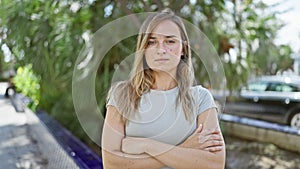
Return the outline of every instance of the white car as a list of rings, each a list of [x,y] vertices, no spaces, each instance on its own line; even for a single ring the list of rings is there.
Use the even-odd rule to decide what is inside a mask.
[[[235,101],[231,101],[227,99],[224,110],[224,113],[253,118],[277,123],[286,124],[296,128],[300,128],[300,76],[263,76],[263,77],[250,81],[246,86],[242,87],[237,98],[233,99]]]

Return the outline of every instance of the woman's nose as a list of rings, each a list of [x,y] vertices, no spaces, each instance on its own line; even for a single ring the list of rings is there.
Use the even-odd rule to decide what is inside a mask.
[[[157,49],[157,53],[160,54],[165,54],[166,52],[166,47],[164,43],[165,42],[158,42]]]

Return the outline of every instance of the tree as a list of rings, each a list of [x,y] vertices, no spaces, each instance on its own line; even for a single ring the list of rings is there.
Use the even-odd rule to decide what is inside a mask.
[[[276,16],[279,12],[268,12],[269,7],[261,1],[257,1],[249,0],[245,1],[239,0],[232,0],[230,1],[226,1],[229,8],[226,10],[222,24],[227,26],[224,30],[224,32],[229,38],[234,47],[232,50],[234,50],[235,56],[229,52],[223,54],[223,57],[228,85],[228,89],[231,91],[238,89],[241,85],[245,83],[250,75],[252,76],[268,74],[274,74],[277,72],[269,72],[266,70],[262,71],[261,69],[265,67],[269,67],[274,64],[279,65],[278,55],[278,51],[286,51],[279,57],[285,57],[288,61],[285,67],[289,67],[291,63],[291,59],[289,59],[290,53],[287,51],[291,51],[288,46],[276,46],[274,43],[278,30],[284,25]],[[225,57],[227,54],[227,60]]]
[[[74,108],[72,104],[71,86],[73,67],[76,58],[84,43],[82,35],[85,31],[90,29],[89,18],[90,20],[89,4],[73,1],[41,0],[37,1],[25,0],[20,3],[19,1],[1,0],[1,29],[6,38],[2,39],[2,44],[6,44],[16,59],[16,67],[23,66],[32,63],[33,72],[41,78],[40,83],[40,89],[41,95],[39,103],[39,108],[45,110],[57,119],[68,128],[72,130],[75,134],[84,138],[83,133],[74,113]]]

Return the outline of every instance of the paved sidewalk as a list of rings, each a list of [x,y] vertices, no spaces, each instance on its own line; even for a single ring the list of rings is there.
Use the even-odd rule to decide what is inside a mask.
[[[79,168],[69,155],[66,153],[35,115],[35,114],[28,109],[25,109],[25,112],[21,113],[17,113],[11,103],[10,99],[4,98],[4,94],[7,83],[0,83],[0,169],[69,169],[74,169]]]

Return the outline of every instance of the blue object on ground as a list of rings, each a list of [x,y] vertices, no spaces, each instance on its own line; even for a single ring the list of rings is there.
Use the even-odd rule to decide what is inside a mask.
[[[221,120],[231,122],[243,124],[250,126],[254,126],[256,127],[268,129],[278,131],[292,134],[296,135],[300,135],[300,129],[293,128],[289,126],[285,125],[283,125],[275,123],[268,122],[260,120],[248,118],[242,117],[227,114],[223,114],[220,116]]]
[[[39,117],[39,118],[45,125],[60,144],[65,150],[74,160],[78,165],[80,168],[85,169],[103,169],[102,161],[101,157],[94,152],[77,138],[74,136],[66,129],[54,119],[45,112],[43,111],[37,111],[36,115]]]

